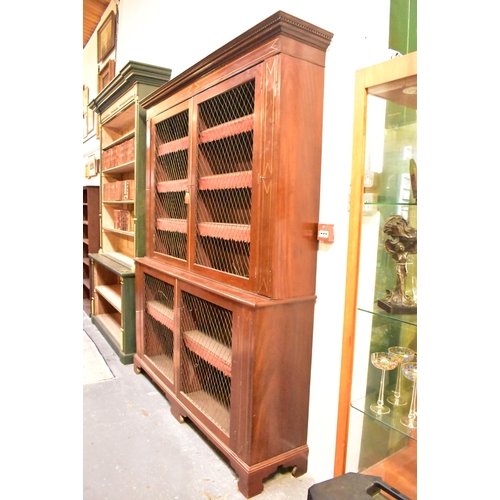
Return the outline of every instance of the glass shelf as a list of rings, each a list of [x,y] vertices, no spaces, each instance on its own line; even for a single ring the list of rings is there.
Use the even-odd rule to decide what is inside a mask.
[[[407,314],[393,315],[379,308],[375,302],[372,308],[368,309],[359,307],[358,310],[359,311],[371,314],[391,320],[397,322],[405,323],[411,325],[417,326],[417,314]]]
[[[406,206],[404,207],[411,206],[417,206],[417,202],[370,202],[364,201],[363,205],[374,206],[387,207]]]
[[[378,421],[396,431],[397,431],[413,440],[417,441],[417,429],[411,429],[401,424],[400,419],[408,414],[409,408],[409,403],[411,396],[411,388],[401,391],[401,396],[409,402],[403,406],[393,406],[389,404],[391,411],[386,414],[379,415],[370,410],[370,405],[377,401],[378,393],[374,392],[351,403],[351,407],[371,418]],[[390,387],[386,387],[386,395],[391,394],[394,386]]]

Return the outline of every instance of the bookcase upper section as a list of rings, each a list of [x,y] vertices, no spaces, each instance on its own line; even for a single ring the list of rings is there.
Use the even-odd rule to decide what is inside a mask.
[[[296,297],[315,294],[316,264],[320,182],[325,53],[333,34],[282,12],[278,12],[154,91],[139,102],[146,110],[149,136],[146,166],[146,225],[150,229],[146,242],[146,255],[223,283],[272,298]]]

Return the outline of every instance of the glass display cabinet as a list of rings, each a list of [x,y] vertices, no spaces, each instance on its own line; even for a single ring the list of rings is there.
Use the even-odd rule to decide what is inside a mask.
[[[338,423],[334,477],[350,471],[376,475],[412,499],[417,499],[417,255],[417,53],[413,52],[356,72],[352,176],[351,182],[349,239]]]

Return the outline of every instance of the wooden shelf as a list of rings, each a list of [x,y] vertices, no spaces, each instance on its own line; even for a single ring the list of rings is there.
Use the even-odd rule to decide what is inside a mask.
[[[160,354],[162,355],[157,355],[149,356],[149,360],[153,363],[162,374],[168,378],[168,380],[173,381],[174,373],[174,363],[173,358],[164,354]]]
[[[103,231],[111,232],[113,233],[125,235],[133,237],[134,236],[134,232],[129,231],[125,231],[117,229],[110,227],[104,227],[103,225]]]
[[[227,122],[212,128],[205,130],[199,134],[199,143],[203,143],[212,142],[227,137],[241,134],[247,132],[252,131],[254,127],[254,115],[250,115],[231,121]]]
[[[252,171],[244,171],[238,172],[211,176],[204,176],[199,179],[199,190],[224,190],[228,189],[251,188],[252,186]]]
[[[200,235],[206,237],[210,237],[234,241],[250,242],[250,225],[231,224],[207,222],[200,222],[198,225],[198,230]]]
[[[182,233],[183,234],[187,234],[187,220],[183,219],[169,219],[159,218],[156,222],[156,228],[159,230],[174,232]]]
[[[102,175],[107,176],[112,176],[128,172],[132,172],[134,169],[135,163],[136,162],[133,161],[129,162],[102,170]]]
[[[158,147],[157,154],[159,156],[166,155],[178,151],[185,150],[188,148],[189,140],[188,136],[180,139],[163,144]]]
[[[102,203],[105,204],[114,204],[114,205],[118,204],[123,205],[121,204],[126,204],[133,205],[135,202],[135,200],[103,200]]]
[[[174,311],[162,303],[158,301],[147,301],[146,305],[146,309],[147,313],[151,315],[155,319],[171,330],[173,330],[174,326]]]
[[[135,130],[132,131],[127,133],[118,138],[102,147],[102,150],[105,151],[114,147],[134,137],[135,135]],[[111,128],[108,124],[104,124],[106,125],[102,125],[107,129]]]
[[[229,377],[231,376],[231,348],[224,345],[200,331],[196,330],[192,331],[183,332],[183,338],[187,348]]]
[[[191,393],[185,395],[197,407],[215,424],[226,434],[229,434],[230,415],[229,410],[217,401],[209,394],[203,391],[199,391]]]
[[[177,180],[167,181],[158,182],[156,186],[157,192],[159,193],[178,192],[187,191],[188,183],[188,179],[181,179]]]
[[[107,331],[114,339],[118,345],[122,346],[122,339],[121,320],[120,322],[121,317],[119,313],[114,314],[99,314],[94,316],[104,327]]]
[[[121,312],[121,285],[117,284],[118,285],[105,285],[95,286],[95,291],[101,295],[105,299],[119,312]]]

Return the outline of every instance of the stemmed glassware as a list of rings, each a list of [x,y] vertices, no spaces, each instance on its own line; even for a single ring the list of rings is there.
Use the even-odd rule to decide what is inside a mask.
[[[415,405],[417,389],[417,361],[413,362],[406,362],[402,363],[401,369],[404,376],[411,381],[413,381],[413,387],[410,407],[409,412],[407,416],[401,418],[400,421],[403,425],[409,428],[413,429],[417,428],[417,419],[415,409]]]
[[[401,397],[401,367],[402,363],[414,360],[415,356],[415,351],[409,348],[400,346],[392,346],[394,347],[389,347],[388,352],[392,354],[398,358],[398,366],[396,386],[393,395],[389,396],[387,399],[388,402],[395,406],[403,406],[407,404],[407,401]]]
[[[382,370],[379,393],[377,403],[369,406],[371,410],[379,415],[388,413],[390,412],[390,408],[384,405],[384,397],[385,375],[386,370],[393,370],[399,365],[399,358],[387,352],[375,352],[371,354],[371,361],[374,367]]]

